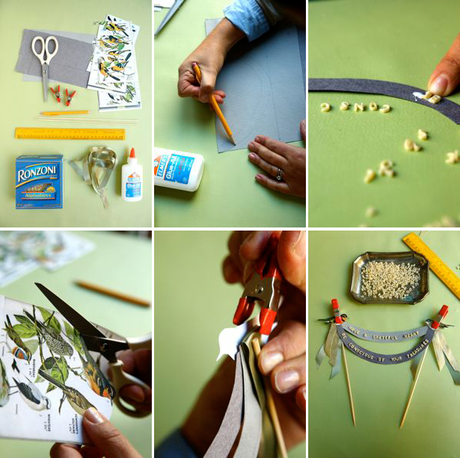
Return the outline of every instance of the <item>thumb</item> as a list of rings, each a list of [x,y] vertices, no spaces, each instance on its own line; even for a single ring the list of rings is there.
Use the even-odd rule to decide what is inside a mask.
[[[306,292],[306,235],[305,231],[283,231],[280,237],[278,248],[278,259],[280,268],[286,281],[298,288],[305,294]]]
[[[113,424],[94,408],[90,408],[84,413],[83,424],[85,432],[92,443],[102,454],[108,458],[142,458],[140,454],[136,451],[130,443]]]
[[[217,73],[210,71],[202,71],[202,79],[200,88],[199,99],[202,102],[208,103],[211,95],[214,92],[215,88]]]
[[[446,96],[452,93],[455,88],[460,84],[460,35],[459,33],[447,53],[438,64],[431,76],[428,85],[428,89],[432,92],[441,96]]]
[[[300,124],[300,131],[302,139],[305,143],[306,139],[306,120],[302,120]]]

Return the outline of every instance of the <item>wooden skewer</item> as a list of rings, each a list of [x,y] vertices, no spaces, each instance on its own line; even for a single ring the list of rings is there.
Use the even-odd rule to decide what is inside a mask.
[[[419,379],[422,368],[427,353],[428,348],[424,352],[416,373],[415,378],[412,383],[412,385],[408,400],[404,411],[400,426],[401,429],[404,425],[409,408],[413,397],[418,380]]]
[[[268,410],[273,424],[280,454],[282,458],[287,458],[288,456],[285,444],[284,439],[278,417],[269,381],[264,377],[262,377],[265,386],[265,390]],[[252,343],[257,359],[258,360],[261,352],[260,343],[258,338],[253,338]]]
[[[350,378],[347,361],[345,346],[346,345],[342,344],[342,351],[344,363],[346,379],[347,383],[347,387],[351,412],[353,424],[356,428],[356,420],[354,404],[352,391]]]
[[[132,296],[112,290],[107,288],[84,281],[76,281],[75,284],[80,287],[102,294],[121,300],[127,302],[132,303],[144,307],[150,307],[150,302],[143,299]]]

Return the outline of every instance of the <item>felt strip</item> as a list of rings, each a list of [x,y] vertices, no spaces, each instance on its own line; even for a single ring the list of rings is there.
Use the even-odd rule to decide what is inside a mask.
[[[309,92],[345,92],[375,94],[384,95],[402,99],[422,105],[433,109],[439,112],[457,124],[460,124],[460,105],[457,104],[445,98],[436,104],[431,103],[427,100],[414,96],[414,93],[420,93],[424,94],[425,90],[415,87],[403,84],[393,82],[367,79],[343,78],[310,78],[308,88]]]
[[[354,336],[362,340],[372,341],[382,343],[390,343],[404,341],[421,337],[425,335],[429,326],[425,326],[409,330],[390,332],[383,332],[367,330],[353,325],[348,322],[344,322],[342,325],[343,329]]]
[[[262,411],[257,398],[253,384],[249,364],[250,355],[246,355],[246,352],[240,348],[243,377],[244,397],[244,416],[242,430],[237,449],[234,455],[235,458],[257,458],[262,432]]]
[[[219,458],[228,456],[239,432],[241,425],[243,410],[243,379],[241,355],[238,351],[236,358],[235,378],[231,397],[224,417],[218,432],[205,455],[205,458]]]
[[[341,325],[336,325],[338,335],[343,343],[352,353],[361,358],[372,363],[385,365],[398,364],[409,361],[416,357],[420,353],[426,350],[431,342],[435,333],[435,330],[431,328],[428,329],[426,334],[423,338],[420,343],[413,348],[405,352],[396,354],[382,354],[370,351],[362,347],[353,340],[346,332]]]

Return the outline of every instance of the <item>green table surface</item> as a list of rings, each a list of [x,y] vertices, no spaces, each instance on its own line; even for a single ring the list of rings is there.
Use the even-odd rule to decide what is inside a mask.
[[[460,165],[451,166],[445,163],[446,153],[459,148],[459,129],[457,125],[436,111],[404,100],[384,96],[337,93],[309,93],[309,225],[313,227],[355,227],[359,225],[404,227],[434,225],[445,216],[460,221],[459,199],[456,191],[460,177]],[[357,1],[317,2],[309,3],[309,78],[365,78],[385,80],[425,88],[432,72],[459,32],[460,4],[453,0],[440,0],[435,7],[443,14],[430,13],[433,3],[427,0],[391,1]],[[338,108],[342,101],[387,104],[391,105],[392,111],[387,114],[372,112],[367,108],[365,112],[342,111]],[[379,177],[371,184],[364,184],[363,179],[367,169],[378,170],[379,162],[390,158],[395,164],[396,178]],[[402,145],[407,137],[423,145],[421,153],[407,153]],[[425,142],[419,141],[417,136],[418,128],[429,132],[430,139]],[[371,206],[379,210],[375,218],[365,217],[366,209]],[[333,107],[330,112],[322,113],[319,108],[322,102],[329,102]],[[460,95],[457,91],[449,100],[460,103]]]
[[[48,308],[53,307],[35,286],[33,282],[41,282],[78,310],[85,317],[121,335],[129,337],[141,336],[151,331],[152,311],[80,288],[72,284],[76,280],[83,280],[105,286],[109,288],[149,300],[151,296],[152,262],[150,240],[136,238],[120,234],[104,232],[78,232],[77,235],[91,240],[96,244],[96,249],[90,253],[53,273],[40,268],[0,290],[0,294],[19,300]],[[151,456],[152,442],[151,438],[152,424],[151,417],[140,419],[133,419],[123,414],[114,406],[111,420],[131,442],[144,458]],[[4,457],[26,458],[47,456],[52,444],[47,442],[8,440],[4,439],[0,441],[0,454]]]
[[[205,170],[200,187],[195,193],[191,193],[155,186],[155,227],[247,227],[251,226],[278,227],[297,227],[305,225],[305,201],[268,190],[257,183],[253,176],[262,171],[250,163],[247,157],[249,150],[234,151],[218,154],[215,129],[215,115],[208,107],[193,99],[180,99],[177,95],[177,70],[181,63],[205,38],[205,19],[223,17],[223,9],[231,0],[187,0],[155,39],[155,53],[154,100],[155,110],[154,145],[158,147],[201,154],[205,159]],[[154,14],[155,27],[159,24],[166,13],[162,11]]]
[[[318,370],[315,363],[315,355],[326,337],[329,327],[315,320],[332,316],[331,298],[338,298],[341,312],[348,315],[350,323],[369,330],[394,331],[409,329],[423,325],[425,319],[434,318],[444,303],[450,307],[445,323],[456,325],[444,331],[444,335],[455,356],[460,357],[460,316],[459,301],[430,270],[429,277],[429,295],[418,305],[363,305],[354,301],[348,293],[350,282],[352,261],[366,251],[396,252],[409,250],[401,238],[409,232],[384,231],[318,232],[309,232],[309,458],[341,457],[346,458],[383,457],[402,458],[404,457],[459,457],[460,387],[455,386],[446,367],[439,373],[432,348],[428,352],[404,427],[399,427],[412,382],[410,363],[382,366],[365,361],[346,351],[356,411],[356,428],[352,425],[344,369],[330,381],[330,364],[326,359]],[[433,231],[421,233],[421,238],[455,273],[460,262],[460,234],[456,231]],[[359,341],[365,348],[382,353],[396,353],[413,347],[412,343],[406,342],[387,344]]]
[[[156,231],[155,236],[155,343],[154,363],[155,367],[155,444],[157,445],[175,429],[181,425],[204,385],[218,367],[216,360],[219,351],[218,336],[222,329],[233,327],[232,320],[242,289],[239,285],[228,285],[222,277],[221,264],[227,252],[228,232],[175,231],[161,232]],[[305,457],[306,449],[303,444],[290,451],[289,456],[293,458]]]
[[[2,114],[0,126],[0,136],[2,143],[0,158],[0,227],[152,227],[152,177],[151,172],[152,128],[152,84],[151,57],[152,53],[151,2],[147,0],[115,0],[108,4],[89,0],[57,2],[50,0],[16,2],[12,0],[0,0],[0,38],[9,51],[4,53],[2,69]],[[96,35],[97,27],[94,22],[103,20],[109,13],[138,24],[141,29],[136,45],[136,52],[142,97],[142,110],[98,113],[98,92],[61,83],[61,89],[72,88],[78,90],[71,104],[70,110],[91,110],[90,118],[137,119],[138,125],[130,125],[45,122],[34,119],[41,111],[60,111],[67,108],[62,104],[58,104],[50,92],[47,104],[43,100],[42,82],[22,82],[22,74],[14,71],[21,42],[23,29],[40,29],[69,31]],[[78,159],[88,152],[90,147],[102,145],[112,148],[117,154],[118,164],[106,188],[111,208],[104,210],[99,196],[66,164],[64,168],[64,208],[52,210],[15,210],[15,158],[25,154],[63,154],[65,159]],[[13,139],[15,127],[84,128],[126,128],[126,141],[19,140]],[[144,168],[144,195],[142,201],[134,203],[124,202],[121,197],[121,167],[126,161],[125,157],[131,147],[135,147],[139,162]],[[50,73],[53,64],[51,60]]]

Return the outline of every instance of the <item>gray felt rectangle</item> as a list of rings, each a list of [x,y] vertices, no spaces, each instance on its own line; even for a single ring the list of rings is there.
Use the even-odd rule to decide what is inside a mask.
[[[49,69],[49,79],[86,88],[89,76],[89,72],[86,69],[93,53],[93,48],[92,44],[62,36],[55,34],[59,44],[59,51],[51,61]],[[15,69],[18,72],[30,75],[41,76],[41,65],[38,59],[33,53],[31,47],[34,36],[41,36],[45,39],[52,34],[34,30],[25,29],[23,35],[17,63]],[[39,45],[37,45],[37,50],[39,49]]]
[[[301,52],[299,45],[301,41],[296,27],[292,26],[280,25],[252,43],[246,41],[239,43],[228,55],[225,64],[218,77],[216,88],[225,91],[227,95],[222,111],[233,132],[236,146],[230,142],[219,120],[216,119],[217,144],[219,152],[242,149],[257,135],[265,135],[284,142],[300,141],[299,123],[305,118],[306,104],[305,78],[303,73]],[[206,20],[206,31],[207,35],[216,26],[220,19]]]

